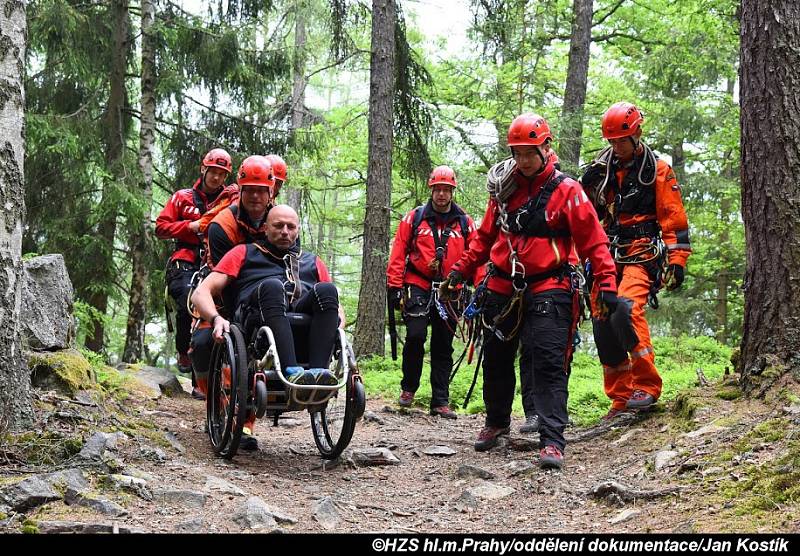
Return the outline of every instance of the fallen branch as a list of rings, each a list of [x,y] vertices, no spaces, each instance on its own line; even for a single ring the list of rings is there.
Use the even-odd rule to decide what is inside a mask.
[[[696,372],[698,379],[699,385],[702,387],[706,387],[710,384],[708,380],[705,376],[703,372],[702,368],[698,368],[697,367]]]
[[[596,438],[622,426],[629,426],[641,422],[646,418],[647,414],[642,412],[635,413],[623,413],[611,420],[603,422],[593,427],[587,429],[572,436],[566,436],[566,442],[571,443],[582,442]]]
[[[625,502],[631,502],[638,499],[651,500],[656,498],[675,494],[681,491],[681,487],[671,487],[659,490],[646,491],[633,489],[623,485],[615,481],[605,481],[595,486],[588,492],[588,496],[599,499],[621,500]]]

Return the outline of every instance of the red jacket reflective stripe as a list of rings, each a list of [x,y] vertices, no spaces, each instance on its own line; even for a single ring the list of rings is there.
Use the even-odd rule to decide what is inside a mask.
[[[231,191],[231,186],[225,187],[214,200],[209,203],[206,196],[201,189],[201,181],[199,177],[193,187],[177,191],[165,205],[156,220],[156,236],[161,239],[175,239],[181,242],[193,245],[199,245],[200,237],[189,229],[189,224],[202,216],[199,208],[195,206],[193,193],[195,189],[206,204],[206,210],[211,209],[221,202],[227,199]],[[178,247],[170,257],[170,261],[181,260],[196,264],[195,250],[187,247]]]
[[[533,275],[549,271],[567,262],[576,262],[575,252],[582,258],[590,258],[596,282],[601,290],[616,291],[616,272],[614,262],[608,250],[608,239],[598,220],[595,210],[578,182],[567,177],[555,189],[544,210],[549,228],[556,230],[569,230],[571,235],[567,237],[530,237],[502,232],[496,222],[500,212],[496,199],[490,198],[485,215],[475,237],[471,242],[469,250],[452,267],[467,277],[488,260],[505,273],[511,274],[509,238],[520,262],[524,266],[526,275]],[[543,171],[532,180],[518,174],[515,177],[518,187],[508,200],[507,210],[511,212],[521,207],[531,198],[536,196],[555,171],[551,157]],[[531,292],[536,293],[551,289],[570,289],[568,281],[549,278],[530,285]],[[508,295],[513,291],[509,280],[493,276],[486,285],[495,292]]]
[[[430,225],[426,219],[421,220],[414,243],[409,253],[407,252],[416,210],[424,210],[424,207],[411,210],[399,223],[392,247],[387,270],[387,286],[392,287],[403,287],[403,285],[415,285],[427,290],[431,287],[431,281],[437,272],[428,266],[435,258],[435,244],[433,235]],[[446,277],[453,265],[463,255],[465,243],[462,236],[460,220],[458,217],[451,219],[448,225],[450,231],[445,258],[443,262],[442,276]],[[472,241],[476,233],[476,228],[472,218],[467,215],[468,231],[468,242]],[[439,236],[445,229],[444,224],[436,222]],[[407,255],[409,264],[418,272],[410,271],[406,272],[406,259]],[[427,279],[419,274],[423,274]]]

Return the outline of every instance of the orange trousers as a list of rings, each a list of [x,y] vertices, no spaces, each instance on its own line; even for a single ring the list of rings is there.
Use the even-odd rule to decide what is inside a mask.
[[[618,287],[618,297],[624,297],[633,301],[631,320],[640,342],[628,354],[628,358],[615,366],[603,365],[605,394],[612,400],[612,409],[624,410],[626,403],[635,390],[641,390],[658,399],[662,389],[662,381],[655,365],[655,354],[651,341],[649,328],[645,315],[648,296],[652,282],[646,270],[641,264],[623,265],[622,277]]]

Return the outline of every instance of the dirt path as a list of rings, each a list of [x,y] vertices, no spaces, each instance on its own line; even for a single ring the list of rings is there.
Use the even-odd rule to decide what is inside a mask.
[[[360,421],[350,446],[337,466],[324,465],[317,453],[306,413],[287,414],[278,427],[261,420],[256,429],[259,451],[240,454],[231,462],[214,457],[204,430],[204,403],[182,396],[150,402],[130,411],[155,423],[157,434],[173,433],[178,444],[160,446],[161,454],[153,457],[153,438],[128,437],[114,451],[129,473],[144,476],[150,491],[185,491],[194,495],[149,499],[125,490],[103,489],[101,495],[122,505],[129,514],[113,519],[126,527],[149,532],[232,532],[281,529],[287,532],[650,532],[683,532],[797,529],[797,508],[784,513],[784,523],[757,524],[733,517],[729,504],[717,496],[716,485],[736,471],[737,461],[717,465],[709,454],[743,436],[769,408],[757,411],[709,396],[715,406],[699,410],[687,426],[667,412],[653,414],[637,422],[614,428],[592,439],[568,445],[563,471],[541,471],[537,465],[536,438],[517,433],[521,420],[514,420],[510,441],[486,453],[476,453],[471,446],[482,424],[482,416],[460,416],[457,422],[436,418],[417,410],[398,414],[386,400],[368,400],[366,419]],[[99,518],[90,510],[57,502],[40,508],[32,517],[39,521],[68,519],[82,521]],[[232,517],[243,512],[251,497],[259,497],[276,517],[285,514],[294,519],[279,519],[277,524],[257,525]],[[376,447],[388,448],[401,462],[395,466],[355,467],[351,452]],[[610,500],[591,497],[590,490],[612,479],[638,494],[635,499],[613,494]],[[747,457],[768,461],[779,455],[779,448],[763,447]],[[455,453],[447,457],[426,455],[423,451],[434,445],[450,447]],[[655,471],[657,453],[673,452],[671,462]],[[479,467],[489,478],[476,477],[462,466]],[[738,414],[751,411],[752,422],[742,422]],[[678,494],[648,497],[647,493],[667,491]],[[223,479],[223,487],[210,485],[209,478]],[[570,437],[586,435],[586,431],[569,430]],[[729,416],[726,426],[712,425]],[[95,478],[95,490],[105,483]]]

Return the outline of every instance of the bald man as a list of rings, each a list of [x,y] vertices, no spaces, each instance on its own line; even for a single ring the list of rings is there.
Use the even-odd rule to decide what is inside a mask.
[[[298,239],[299,221],[297,213],[287,205],[276,205],[268,212],[266,239],[255,243],[238,245],[225,254],[208,277],[199,285],[191,299],[201,318],[211,324],[213,340],[221,341],[230,328],[229,320],[219,314],[214,301],[229,285],[233,290],[226,293],[225,299],[233,301],[233,309],[242,308],[242,314],[251,315],[246,321],[269,326],[273,333],[284,374],[291,381],[301,384],[317,383],[323,385],[337,384],[336,378],[328,369],[336,335],[337,323],[344,324],[337,293],[324,262],[314,254],[300,250]],[[309,343],[309,372],[305,372],[298,364],[287,311],[311,314],[310,336],[314,341]],[[251,327],[246,333],[248,337],[256,329]]]

